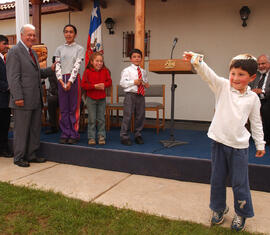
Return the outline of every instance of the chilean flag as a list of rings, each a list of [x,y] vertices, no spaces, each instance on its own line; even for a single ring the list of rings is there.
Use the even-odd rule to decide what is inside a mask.
[[[94,6],[91,14],[90,27],[88,36],[86,53],[85,58],[85,66],[87,66],[89,59],[90,54],[97,51],[103,53],[102,41],[101,28],[101,15],[99,6],[99,2],[98,0],[94,0]]]

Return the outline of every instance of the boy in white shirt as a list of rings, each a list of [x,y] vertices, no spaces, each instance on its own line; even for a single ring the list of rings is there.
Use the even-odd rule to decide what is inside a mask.
[[[122,121],[120,134],[121,142],[124,145],[130,146],[132,143],[130,139],[129,133],[133,112],[135,115],[134,131],[135,139],[136,144],[144,144],[141,134],[144,125],[145,115],[145,106],[144,89],[149,87],[149,85],[145,70],[140,67],[140,64],[142,60],[142,52],[138,49],[133,49],[130,53],[130,60],[132,64],[128,67],[122,71],[121,76],[120,84],[124,89],[126,93],[124,101],[123,121]]]
[[[210,207],[213,212],[211,220],[211,224],[221,224],[224,220],[224,215],[230,210],[226,205],[226,179],[230,174],[234,198],[234,204],[235,214],[231,226],[232,230],[241,231],[244,227],[246,218],[254,217],[254,215],[249,185],[248,172],[248,151],[250,134],[245,127],[245,125],[249,119],[251,126],[251,131],[257,150],[256,157],[262,157],[265,153],[265,141],[264,143],[262,124],[260,114],[260,102],[258,96],[249,88],[247,84],[254,80],[256,76],[257,66],[256,58],[247,54],[239,55],[233,58],[230,65],[230,69],[229,80],[218,76],[203,60],[203,56],[192,52],[185,52],[184,58],[192,63],[194,67],[203,80],[207,82],[215,95],[215,113],[208,132],[208,137],[213,140],[212,149],[211,196],[210,194]]]

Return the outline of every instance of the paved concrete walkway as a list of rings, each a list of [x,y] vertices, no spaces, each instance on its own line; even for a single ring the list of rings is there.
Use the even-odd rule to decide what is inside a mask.
[[[209,192],[210,188],[208,184],[191,183],[173,180],[109,171],[48,162],[41,164],[36,164],[32,163],[30,168],[21,168],[13,164],[13,159],[4,158],[0,157],[0,181],[9,182],[16,185],[22,185],[43,190],[52,190],[56,192],[60,192],[66,196],[75,198],[90,202],[100,203],[106,205],[113,205],[120,208],[128,208],[133,210],[146,212],[150,214],[161,215],[168,218],[185,220],[203,224],[209,226],[209,220],[211,213],[208,207],[209,199]],[[252,195],[255,213],[255,217],[251,219],[247,220],[246,230],[252,232],[258,232],[270,234],[270,193],[256,191],[252,191]],[[233,216],[233,197],[231,188],[228,188],[227,193],[228,203],[230,210],[228,214],[225,218],[225,223],[221,226],[229,227]]]

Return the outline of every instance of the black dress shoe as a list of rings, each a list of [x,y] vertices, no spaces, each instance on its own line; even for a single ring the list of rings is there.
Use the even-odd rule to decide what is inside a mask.
[[[68,140],[69,139],[64,138],[60,138],[59,143],[62,144],[67,144]]]
[[[128,146],[131,146],[132,144],[132,143],[130,139],[123,139],[122,141],[121,139],[121,144]]]
[[[41,157],[37,157],[33,159],[28,162],[39,163],[45,163],[46,161],[46,159]]]
[[[137,144],[144,144],[144,142],[141,136],[139,136],[135,138],[136,145]]]
[[[0,156],[2,156],[8,158],[12,158],[13,156],[12,152],[8,150],[3,150],[1,151],[0,152]]]
[[[22,159],[19,160],[14,162],[14,164],[19,166],[22,167],[29,167],[30,166],[29,162]]]
[[[78,139],[74,139],[70,138],[71,139],[68,139],[67,143],[70,144],[74,144],[78,143]]]
[[[55,127],[51,127],[51,128],[45,131],[45,133],[46,135],[53,134],[58,132],[58,129]]]

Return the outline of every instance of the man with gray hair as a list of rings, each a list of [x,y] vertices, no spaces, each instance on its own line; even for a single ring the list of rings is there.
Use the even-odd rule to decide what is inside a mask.
[[[264,135],[264,140],[266,141],[266,145],[270,145],[270,79],[269,75],[270,67],[270,58],[268,55],[264,54],[259,56],[257,60],[258,66],[258,71],[256,75],[256,78],[250,85],[253,91],[259,96],[261,103],[261,110],[260,108],[261,113]]]
[[[7,75],[10,91],[10,101],[9,105],[14,111],[14,137],[13,141],[14,155],[14,164],[15,164],[21,167],[28,167],[30,166],[29,162],[34,162],[41,163],[46,161],[46,159],[37,156],[36,153],[39,147],[40,143],[41,119],[42,105],[43,105],[42,101],[41,78],[45,78],[53,73],[55,65],[53,64],[51,68],[41,69],[39,65],[36,53],[31,49],[36,40],[35,27],[30,24],[22,26],[21,33],[21,40],[13,47],[9,51],[7,55],[7,61],[6,65],[7,71]]]

